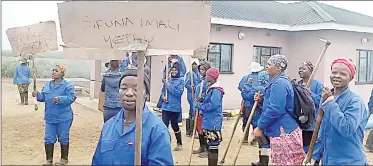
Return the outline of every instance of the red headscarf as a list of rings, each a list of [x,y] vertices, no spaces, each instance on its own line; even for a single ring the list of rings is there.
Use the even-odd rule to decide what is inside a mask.
[[[208,75],[215,79],[216,80],[217,80],[220,74],[217,68],[213,67],[211,68],[206,71],[206,75]]]
[[[356,67],[351,59],[343,58],[338,58],[340,59],[335,59],[332,63],[331,68],[332,70],[332,66],[333,68],[334,64],[339,63],[343,64],[347,66],[351,74],[351,78],[352,76],[351,80],[353,79],[356,73]]]

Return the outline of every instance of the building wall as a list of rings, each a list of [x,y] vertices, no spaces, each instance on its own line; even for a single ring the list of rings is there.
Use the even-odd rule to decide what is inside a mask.
[[[330,65],[333,59],[344,56],[356,60],[356,49],[364,49],[373,50],[373,42],[365,45],[360,44],[361,38],[365,36],[371,40],[373,40],[373,34],[369,34],[349,32],[329,30],[315,31],[289,32],[273,30],[217,25],[211,25],[211,42],[216,43],[220,43],[233,44],[232,73],[221,74],[219,79],[223,86],[226,92],[224,96],[223,103],[224,109],[236,109],[240,107],[241,97],[237,88],[238,84],[242,77],[250,72],[248,68],[253,58],[253,45],[262,46],[281,47],[284,55],[288,56],[289,64],[287,71],[290,77],[299,79],[297,72],[301,63],[308,60],[315,64],[325,44],[317,38],[325,38],[332,42],[326,53],[324,60],[322,60],[314,78],[323,82],[326,86],[331,87],[329,81],[330,69]],[[161,82],[162,72],[164,65],[165,57],[155,56],[152,59],[152,78],[151,101],[157,103],[162,86]],[[352,81],[351,88],[363,98],[367,103],[373,84],[367,85],[356,85]],[[183,113],[187,112],[189,106],[186,100],[186,90],[185,88],[183,99]],[[238,40],[238,32],[243,31],[246,37],[242,40]],[[190,68],[190,61],[188,56],[183,57],[189,71]]]

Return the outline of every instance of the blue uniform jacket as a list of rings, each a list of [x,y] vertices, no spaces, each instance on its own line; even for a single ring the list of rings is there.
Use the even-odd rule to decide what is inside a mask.
[[[315,115],[315,117],[314,121],[309,129],[304,129],[307,131],[314,131],[315,126],[317,118],[319,112],[319,108],[321,100],[322,94],[322,90],[324,87],[324,86],[320,81],[316,80],[313,80],[312,79],[310,88],[311,92],[311,96],[314,102],[315,106],[315,112],[316,110],[314,117]],[[298,81],[298,85],[302,86],[303,82],[302,80],[300,81]]]
[[[367,163],[365,152],[363,145],[364,129],[368,120],[368,112],[362,99],[347,88],[346,90],[336,98],[325,103],[321,107],[324,111],[324,115],[318,137],[313,154],[313,159],[318,160],[322,159],[322,165],[363,165]]]
[[[182,112],[181,108],[181,98],[184,91],[184,82],[183,78],[172,78],[170,77],[168,82],[167,97],[168,102],[167,103],[163,102],[162,105],[161,109],[165,111],[176,112]],[[162,88],[162,96],[164,96],[164,92],[165,92]]]
[[[30,84],[30,80],[29,80],[31,73],[30,69],[29,68],[26,64],[22,63],[23,64],[18,65],[15,70],[13,80],[13,84]]]
[[[265,84],[262,84],[260,79],[259,78],[259,73],[257,72],[245,76],[242,78],[239,84],[238,88],[241,92],[241,96],[244,101],[245,105],[245,107],[249,109],[250,113],[251,111],[253,106],[255,101],[254,102],[254,97],[256,92],[264,92],[264,88]],[[257,124],[258,119],[259,120],[262,113],[262,109],[259,107],[257,107],[253,118],[252,121],[252,122],[256,128]],[[254,79],[254,82],[250,83],[251,82],[248,82],[249,77]]]
[[[373,109],[373,88],[371,94],[370,99],[368,105],[369,110],[370,109]]]
[[[73,114],[72,110],[71,105],[76,99],[74,86],[64,79],[62,79],[59,84],[54,85],[54,81],[53,80],[43,86],[43,88],[41,92],[37,94],[37,101],[41,102],[45,102],[45,105],[44,120],[49,123],[58,123],[73,119]],[[59,102],[57,104],[53,103],[53,99],[54,97],[58,97],[59,98]]]
[[[103,86],[102,90],[104,90],[105,94],[105,98],[104,107],[113,108],[118,108],[123,106],[120,104],[119,93],[119,83],[121,76],[121,72],[118,71],[120,70],[109,70],[103,74],[102,86]]]
[[[197,108],[197,103],[200,91],[201,85],[202,87],[202,83],[203,81],[202,95],[201,93],[202,100],[203,102],[203,100],[207,94],[208,87],[208,83],[206,79],[206,77],[202,77],[204,78],[201,78],[201,82],[196,86],[196,92],[195,90],[196,94],[195,92],[196,95],[194,96],[195,98],[193,104],[193,111],[194,113]],[[203,114],[200,110],[199,113],[200,114],[202,115]]]
[[[202,113],[203,114],[202,125],[202,129],[221,131],[222,125],[223,116],[222,111],[223,110],[222,105],[222,101],[224,93],[224,92],[223,88],[219,85],[219,82],[216,82],[216,83],[210,86],[208,90],[206,95],[201,103],[198,108]]]
[[[92,161],[92,165],[134,165],[134,161],[135,145],[136,141],[135,136],[135,121],[123,132],[124,118],[123,120],[125,110],[122,109],[119,113],[105,123],[102,130]],[[141,165],[174,165],[173,158],[171,151],[171,138],[168,130],[162,121],[145,106],[142,114],[142,130]]]
[[[187,99],[190,106],[190,109],[189,110],[191,114],[193,110],[193,102],[192,93],[191,80],[190,73],[189,71],[186,75],[185,82],[185,87],[187,90]],[[193,84],[195,88],[200,82],[199,72],[193,72]],[[194,95],[196,95],[196,91],[195,90]]]
[[[294,93],[293,88],[290,82],[286,73],[282,71],[280,74],[271,80],[265,89],[264,95],[263,110],[264,110],[258,122],[258,128],[264,131],[265,135],[270,136],[276,136],[274,137],[280,136],[280,127],[283,127],[286,133],[290,133],[296,129],[298,125],[294,118],[290,115],[294,110]]]
[[[120,65],[120,72],[125,72],[125,71],[130,63],[130,56],[127,56],[122,62]],[[133,59],[132,57],[132,66],[133,64],[136,68],[137,66],[137,59]]]

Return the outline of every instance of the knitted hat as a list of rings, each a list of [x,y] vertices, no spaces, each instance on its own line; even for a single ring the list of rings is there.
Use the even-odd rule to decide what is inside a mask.
[[[206,75],[210,76],[216,80],[218,79],[220,74],[217,68],[213,67],[213,68],[208,69],[206,73]]]
[[[146,93],[149,94],[150,90],[150,76],[149,78],[150,73],[150,69],[149,67],[145,65],[144,68],[144,80]],[[130,68],[126,70],[125,71],[120,79],[119,83],[119,87],[120,86],[122,79],[127,76],[132,76],[137,77],[137,68]]]

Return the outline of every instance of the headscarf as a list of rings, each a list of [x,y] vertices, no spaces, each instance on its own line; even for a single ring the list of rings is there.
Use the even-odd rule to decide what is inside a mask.
[[[58,64],[60,65],[56,65],[61,71],[61,76],[62,74],[61,78],[62,77],[66,75],[66,70],[67,72],[66,67],[66,66],[62,64]]]
[[[150,76],[150,68],[148,66],[144,66],[144,80],[146,93],[149,94],[150,90],[150,79],[149,74]],[[124,77],[128,76],[132,76],[137,77],[137,68],[133,67],[135,68],[130,68],[126,70],[125,71],[119,81],[119,88],[121,84],[121,80],[122,81]]]
[[[198,67],[199,71],[201,66],[202,66],[206,68],[206,70],[207,70],[211,68],[211,64],[207,61],[202,61]]]
[[[308,61],[303,62],[304,66],[305,64],[306,66],[310,71],[312,73],[314,69],[314,64],[313,66],[312,62]]]
[[[211,68],[206,71],[206,75],[210,76],[211,77],[215,80],[217,80],[218,79],[220,74],[217,68],[213,67]]]
[[[356,67],[352,60],[351,59],[343,58],[338,58],[340,59],[335,59],[332,63],[331,68],[332,70],[332,66],[333,68],[334,64],[339,63],[343,64],[347,66],[350,72],[351,76],[351,80],[355,78],[354,77],[356,73]]]
[[[286,56],[277,54],[278,55],[274,55],[270,57],[268,61],[270,61],[274,66],[279,67],[280,67],[282,71],[286,70],[288,63],[287,57]]]
[[[171,68],[171,69],[174,68],[178,71],[176,75],[174,77],[171,73],[171,77],[174,78],[180,78],[180,66],[178,62],[173,63],[173,66]]]

